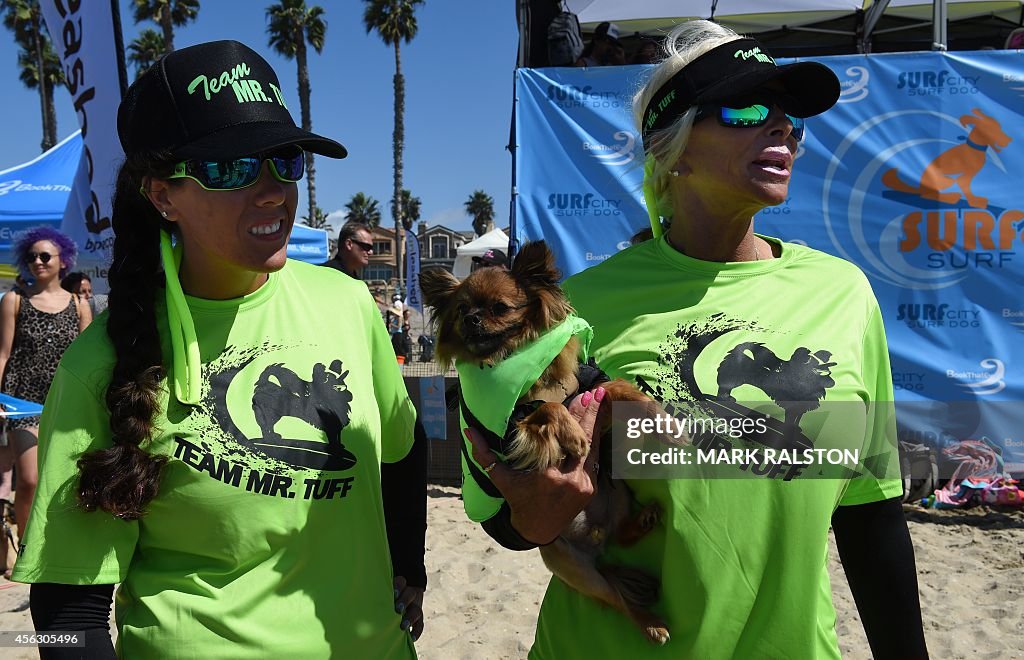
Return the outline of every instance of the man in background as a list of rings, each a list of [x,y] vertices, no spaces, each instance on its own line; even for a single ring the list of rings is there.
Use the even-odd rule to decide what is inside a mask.
[[[339,232],[337,249],[334,257],[321,265],[337,269],[356,279],[361,279],[362,270],[368,265],[370,256],[373,250],[373,239],[370,227],[364,223],[349,221],[344,224]]]
[[[387,528],[389,545],[405,555],[422,551],[425,545],[425,525],[420,522],[426,520],[426,510],[412,511],[401,498],[404,489],[395,488],[394,484],[416,484],[426,488],[427,468],[429,461],[426,433],[418,414],[414,427],[414,443],[406,457],[396,463],[382,463],[381,468],[382,494],[384,507],[389,517],[401,523]],[[348,221],[340,229],[335,257],[320,265],[334,268],[356,279],[361,279],[362,270],[369,264],[369,257],[373,250],[373,240],[370,226],[360,222]]]
[[[591,40],[584,49],[575,66],[584,67],[621,65],[625,64],[625,49],[619,40],[620,32],[616,24],[608,22],[602,22],[596,27]]]

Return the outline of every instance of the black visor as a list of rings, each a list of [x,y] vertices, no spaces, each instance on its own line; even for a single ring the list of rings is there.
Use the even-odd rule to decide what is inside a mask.
[[[787,102],[785,110],[788,114],[801,118],[817,115],[833,106],[840,96],[840,86],[837,76],[827,67],[817,62],[803,62],[778,66],[754,39],[742,38],[716,47],[692,61],[661,86],[651,98],[643,114],[642,134],[645,150],[649,150],[650,135],[669,126],[689,108],[695,105],[720,102],[745,97],[772,82],[776,83]]]

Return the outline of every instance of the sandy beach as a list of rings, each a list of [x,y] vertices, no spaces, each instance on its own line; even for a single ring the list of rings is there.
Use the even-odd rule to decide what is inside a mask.
[[[978,508],[966,510],[940,511],[908,507],[906,513],[915,548],[926,636],[933,659],[1024,659],[1024,616],[1020,605],[1024,587],[1024,512]],[[465,518],[457,489],[431,485],[428,513],[427,566],[430,583],[425,603],[426,629],[416,647],[424,660],[524,659],[532,642],[536,614],[549,576],[536,551],[521,553],[505,551]],[[844,659],[865,660],[872,657],[833,544],[831,573],[838,618],[838,634]],[[28,609],[28,586],[6,583],[0,591],[0,630],[25,631],[32,629]],[[17,660],[37,657],[34,650],[2,649],[0,656]]]
[[[925,630],[932,658],[941,659],[1024,658],[1024,617],[1019,606],[1024,588],[1024,511],[1003,512],[980,508],[961,511],[939,511],[908,507],[907,516],[916,554]],[[423,659],[523,659],[531,646],[536,613],[549,576],[536,552],[516,553],[506,551],[466,521],[456,489],[432,487],[428,513],[428,540],[427,561],[430,584],[425,605],[427,627],[417,646]],[[872,657],[833,542],[831,572],[838,624],[837,630],[844,659],[865,660]],[[475,617],[488,614],[486,630]],[[488,560],[503,552],[500,563]]]

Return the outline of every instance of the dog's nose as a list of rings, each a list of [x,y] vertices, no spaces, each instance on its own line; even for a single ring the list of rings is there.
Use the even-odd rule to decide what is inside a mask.
[[[480,327],[481,321],[478,315],[474,314],[469,314],[463,319],[467,327],[476,328]]]

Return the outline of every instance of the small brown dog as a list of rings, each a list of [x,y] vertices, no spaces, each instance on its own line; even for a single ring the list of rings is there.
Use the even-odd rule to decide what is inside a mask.
[[[495,365],[566,319],[573,311],[558,284],[560,275],[544,241],[524,244],[510,270],[498,267],[481,268],[461,282],[441,268],[422,272],[419,278],[424,301],[434,309],[432,320],[436,328],[438,361],[445,366],[455,361]],[[607,467],[599,472],[595,496],[554,543],[539,548],[546,567],[569,586],[626,614],[652,643],[663,644],[670,638],[665,623],[649,609],[658,598],[659,580],[636,568],[596,563],[610,537],[621,545],[630,545],[646,535],[660,519],[660,507],[654,502],[632,513],[632,495],[625,482],[611,479],[608,461],[599,461]],[[513,469],[528,470],[556,466],[567,457],[583,458],[588,452],[588,439],[562,402],[579,390],[579,342],[572,337],[519,402],[545,401],[518,423],[505,457]],[[627,382],[620,379],[602,383],[607,393],[604,401],[634,401],[657,405]],[[610,406],[602,406],[597,423],[603,432],[610,428]]]

